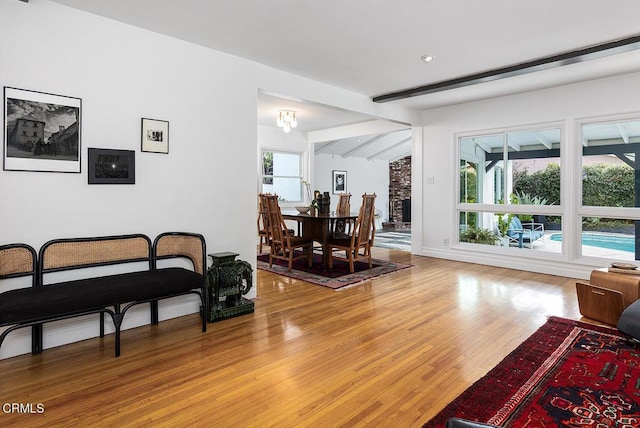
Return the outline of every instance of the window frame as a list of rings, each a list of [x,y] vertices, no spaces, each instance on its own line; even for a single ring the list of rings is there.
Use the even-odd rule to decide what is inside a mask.
[[[634,113],[617,114],[579,118],[575,119],[575,130],[576,140],[581,144],[577,144],[575,158],[576,165],[574,178],[575,182],[574,188],[576,197],[574,205],[575,207],[575,222],[574,233],[575,237],[574,243],[576,247],[575,251],[576,259],[592,262],[605,260],[610,261],[612,259],[584,255],[582,251],[582,222],[584,218],[594,217],[603,218],[640,220],[640,207],[620,207],[598,206],[583,205],[583,182],[582,178],[583,170],[583,153],[582,146],[584,125],[640,121],[640,112],[632,112]]]
[[[285,204],[291,203],[293,204],[303,202],[305,197],[302,180],[305,178],[304,171],[304,152],[292,150],[277,149],[265,147],[260,147],[259,166],[259,193],[266,193],[264,186],[264,182],[265,178],[287,178],[289,179],[294,178],[298,179],[299,185],[299,195],[300,199],[295,200],[291,199],[281,201]],[[275,175],[273,174],[269,175],[264,173],[264,157],[265,153],[271,153],[275,154],[277,153],[290,155],[294,155],[298,157],[298,167],[300,175],[296,176]],[[272,193],[278,194],[276,191]]]
[[[502,203],[468,203],[460,202],[460,173],[456,173],[454,182],[455,190],[454,215],[455,221],[452,225],[452,234],[455,238],[455,246],[462,248],[473,248],[475,252],[479,250],[494,251],[509,251],[514,249],[509,248],[505,249],[497,247],[495,249],[490,246],[460,242],[460,225],[458,224],[461,214],[465,212],[476,212],[480,215],[492,215],[497,212],[507,214],[523,214],[560,216],[563,230],[567,220],[565,213],[566,201],[565,195],[566,179],[569,169],[569,158],[571,154],[566,129],[566,121],[555,121],[527,125],[454,133],[453,139],[455,150],[454,161],[458,172],[461,160],[468,160],[461,151],[460,143],[461,139],[488,136],[503,135],[503,149],[508,151],[507,137],[508,133],[552,129],[560,129],[560,158],[559,162],[561,170],[560,204],[554,205],[522,205],[509,203],[508,198]],[[529,257],[540,258],[558,258],[558,253],[536,251],[524,253]],[[507,187],[510,182],[509,171],[506,165],[503,169],[503,185]],[[563,241],[560,256],[566,258],[567,252],[567,244]]]

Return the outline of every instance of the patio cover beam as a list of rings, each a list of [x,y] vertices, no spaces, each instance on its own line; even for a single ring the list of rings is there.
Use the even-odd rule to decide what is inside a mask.
[[[620,144],[583,147],[583,155],[606,155],[611,154],[617,156],[623,161],[627,153],[636,152],[640,151],[640,143],[631,143],[627,144]],[[547,158],[560,157],[560,149],[544,149],[540,150],[529,150],[514,152],[508,152],[508,160],[517,160],[539,158]],[[485,160],[490,161],[497,161],[504,160],[504,152],[498,152],[496,153],[486,153]]]

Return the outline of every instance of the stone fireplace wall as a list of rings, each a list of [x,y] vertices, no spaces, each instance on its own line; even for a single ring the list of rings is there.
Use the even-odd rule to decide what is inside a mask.
[[[390,181],[389,179],[389,199],[390,203],[389,212],[389,221],[395,223],[403,223],[402,212],[403,200],[411,199],[411,156],[409,156],[390,163],[389,166]]]

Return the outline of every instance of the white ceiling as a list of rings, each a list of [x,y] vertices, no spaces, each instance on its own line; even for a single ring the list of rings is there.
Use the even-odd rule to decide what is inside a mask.
[[[639,32],[640,1],[634,0],[540,0],[527,2],[508,0],[405,0],[393,2],[386,0],[274,0],[270,1],[258,0],[52,0],[59,3],[264,64],[271,67],[366,95],[371,97],[520,63],[634,35]],[[640,71],[640,50],[559,68],[392,102],[419,109],[425,109],[636,71]],[[272,112],[276,104],[287,104],[300,113],[300,130],[310,131],[369,120],[361,115],[292,100],[276,100],[274,96],[262,94],[259,98],[259,123],[273,124]],[[423,63],[419,57],[426,54],[436,57],[431,63]]]
[[[283,110],[291,110],[295,111],[298,119],[298,125],[297,130],[303,132],[315,131],[347,125],[360,123],[372,120],[368,115],[358,113],[350,111],[338,110],[325,106],[297,100],[293,100],[267,94],[260,92],[258,95],[258,103],[259,107],[258,116],[258,123],[262,125],[272,126],[276,126],[276,120],[278,111]]]

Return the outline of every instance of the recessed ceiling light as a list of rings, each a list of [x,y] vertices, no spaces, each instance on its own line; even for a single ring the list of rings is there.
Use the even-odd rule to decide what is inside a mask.
[[[434,58],[433,56],[429,55],[423,55],[421,58],[421,60],[427,63],[433,60]]]

